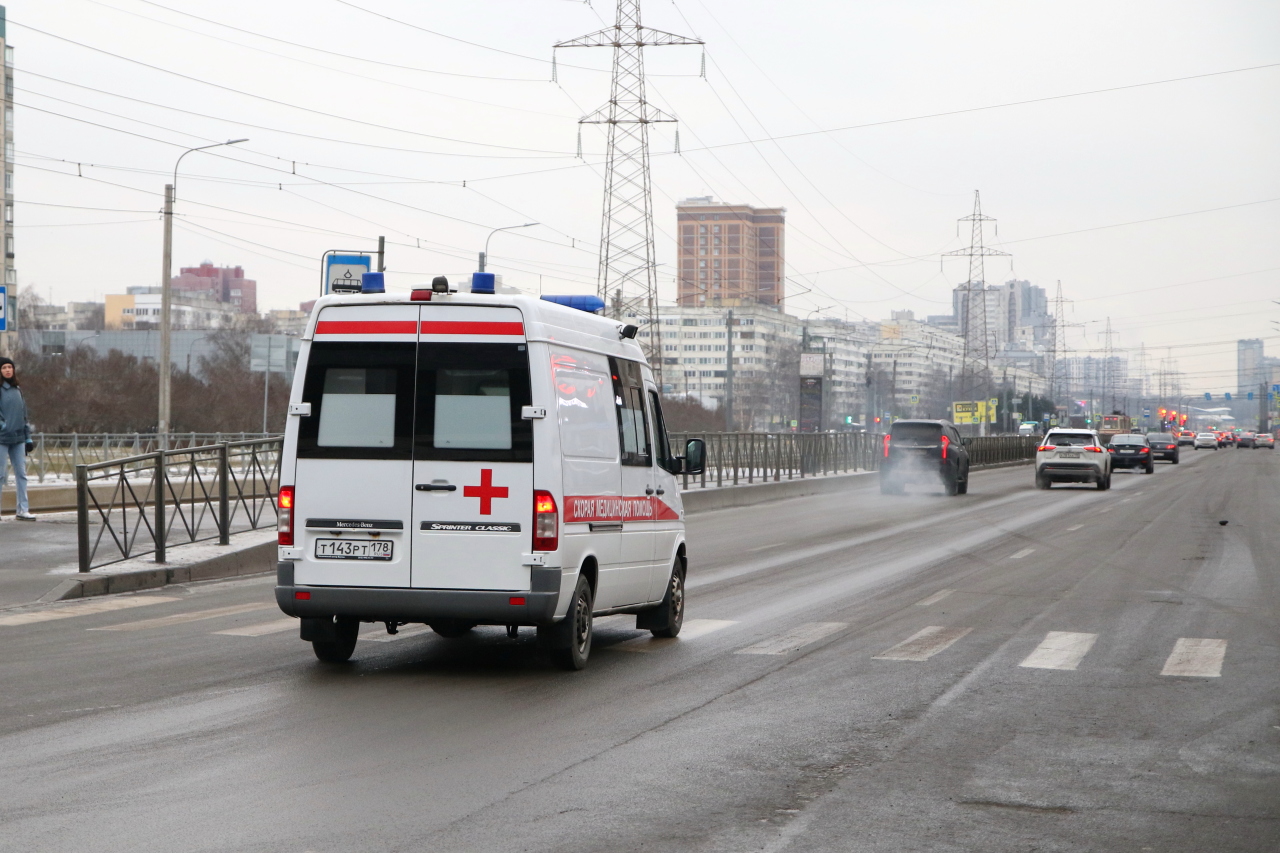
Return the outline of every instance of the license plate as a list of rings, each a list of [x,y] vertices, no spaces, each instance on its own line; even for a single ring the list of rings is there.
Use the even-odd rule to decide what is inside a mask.
[[[390,561],[393,557],[393,542],[380,540],[316,539],[315,544],[315,559],[362,560]]]
[[[1081,458],[1081,452],[1069,451],[1064,452],[1060,452],[1059,456],[1063,458]]]
[[[1125,454],[1132,454],[1136,451],[1124,449],[1120,451],[1120,453]]]

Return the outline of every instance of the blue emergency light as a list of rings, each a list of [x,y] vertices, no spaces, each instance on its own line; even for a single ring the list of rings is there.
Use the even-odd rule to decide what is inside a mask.
[[[361,293],[366,294],[381,293],[385,293],[384,278],[384,272],[365,272],[361,274]]]
[[[544,295],[540,299],[597,315],[605,309],[605,301],[597,296],[591,295]]]
[[[496,285],[496,274],[487,272],[473,272],[471,279],[471,293],[494,294]]]

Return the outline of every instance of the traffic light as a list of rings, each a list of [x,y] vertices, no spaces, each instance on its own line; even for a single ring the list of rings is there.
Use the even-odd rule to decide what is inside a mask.
[[[848,425],[852,424],[854,422],[852,416],[846,416],[844,420],[845,424]]]
[[[1188,419],[1188,415],[1186,414],[1182,414],[1180,420],[1181,425],[1185,425]]]

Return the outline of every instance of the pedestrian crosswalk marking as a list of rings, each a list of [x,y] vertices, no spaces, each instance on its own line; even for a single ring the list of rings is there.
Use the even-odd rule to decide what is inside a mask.
[[[847,628],[847,623],[839,622],[818,622],[802,624],[782,634],[739,650],[736,654],[769,655],[781,655],[796,651],[829,635]]]
[[[94,599],[72,604],[35,611],[13,614],[0,617],[0,626],[17,626],[126,609],[182,600],[172,596],[125,596],[116,598],[111,597]]]
[[[1061,670],[1076,670],[1080,663],[1093,646],[1097,638],[1098,634],[1052,631],[1047,634],[1044,640],[1030,655],[1018,665],[1022,667]]]
[[[251,637],[258,637],[298,628],[299,620],[292,618],[284,618],[269,622],[212,632],[219,635]]]
[[[915,606],[928,606],[940,602],[954,592],[954,589],[942,589],[928,597],[917,602]]]
[[[1206,677],[1220,677],[1228,641],[1221,639],[1193,638],[1179,638],[1176,643],[1161,672],[1161,676]]]
[[[875,660],[924,661],[943,651],[971,632],[972,628],[949,628],[945,626],[928,626],[900,643],[873,657]]]
[[[94,631],[133,631],[167,627],[173,625],[268,609],[276,609],[275,603],[252,603],[172,615],[102,627],[87,629]]]
[[[1010,554],[1010,559],[1021,559],[1033,553],[1036,549],[1032,547],[1029,547],[1021,550],[1011,555]]]
[[[606,647],[610,649],[632,652],[650,652],[682,642],[695,639],[736,624],[737,621],[708,619],[692,619],[683,621],[680,636],[673,638],[639,637]]]

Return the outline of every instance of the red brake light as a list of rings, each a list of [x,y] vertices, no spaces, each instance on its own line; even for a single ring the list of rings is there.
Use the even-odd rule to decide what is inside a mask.
[[[1103,452],[1103,448],[1099,446],[1085,446],[1084,448],[1086,451],[1099,453]]]
[[[558,549],[558,511],[555,500],[549,492],[537,489],[534,493],[534,514],[533,551],[554,551]]]
[[[949,439],[944,433],[941,437],[941,456],[942,460],[946,460],[949,446]]]
[[[1051,445],[1042,445],[1037,448],[1037,452],[1043,452],[1055,450],[1055,446]]]
[[[885,458],[889,458],[890,440],[890,435],[886,433],[883,437],[883,455]]]
[[[431,301],[432,295],[432,291],[428,289],[416,289],[411,292],[410,300],[415,302],[420,301]]]
[[[278,546],[293,546],[294,542],[293,511],[294,501],[294,486],[281,486],[278,495]]]

